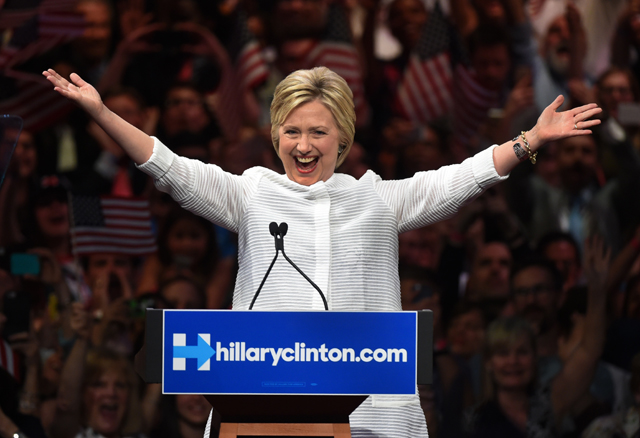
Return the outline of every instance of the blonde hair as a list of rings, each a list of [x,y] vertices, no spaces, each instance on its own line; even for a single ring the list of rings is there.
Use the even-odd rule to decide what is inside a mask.
[[[493,321],[489,326],[486,332],[484,354],[484,364],[499,351],[505,348],[513,347],[518,341],[524,337],[529,341],[533,351],[534,357],[536,357],[536,336],[534,331],[530,324],[524,319],[517,317],[502,317]],[[486,399],[491,399],[495,397],[496,392],[495,383],[493,380],[492,373],[485,367],[484,371],[483,386],[484,395]],[[529,386],[529,391],[533,390],[536,380],[535,377]]]
[[[109,371],[114,371],[123,377],[126,382],[129,391],[127,408],[120,431],[123,437],[129,435],[142,431],[142,411],[140,399],[138,379],[132,364],[127,358],[120,354],[110,350],[102,348],[94,348],[87,353],[83,385],[83,389],[86,389],[93,384],[99,381],[102,375]]]
[[[309,70],[299,70],[292,73],[279,83],[275,90],[270,110],[271,114],[271,136],[274,147],[279,156],[279,129],[292,110],[305,103],[317,100],[321,102],[331,111],[339,132],[339,145],[342,149],[337,161],[336,168],[342,164],[349,152],[354,140],[356,115],[353,100],[353,93],[343,78],[326,67],[316,67]]]

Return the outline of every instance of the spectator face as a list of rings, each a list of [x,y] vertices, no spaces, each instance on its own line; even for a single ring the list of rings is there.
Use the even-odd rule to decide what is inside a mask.
[[[518,272],[513,278],[512,287],[513,302],[516,314],[527,320],[538,334],[545,332],[555,323],[555,317],[557,309],[557,303],[559,291],[555,289],[553,278],[547,270],[541,267],[536,266],[532,266]]]
[[[326,0],[279,0],[276,5],[274,17],[274,30],[283,40],[302,38],[313,36],[322,30],[325,24],[328,4]]]
[[[205,307],[202,298],[202,296],[196,288],[194,284],[188,281],[179,280],[173,282],[166,286],[161,291],[161,297],[171,309],[176,309],[180,310],[189,309],[201,309]]]
[[[125,94],[121,94],[119,95],[113,96],[105,100],[105,104],[108,108],[130,124],[142,130],[144,120],[142,109],[134,98]]]
[[[167,245],[170,252],[175,257],[176,263],[189,267],[203,259],[207,252],[208,238],[208,230],[205,230],[201,224],[188,218],[184,218],[177,221],[171,228],[167,237]]]
[[[37,203],[35,210],[36,221],[39,228],[44,237],[52,239],[64,237],[68,235],[69,229],[68,204],[58,199],[44,199]]]
[[[491,375],[494,382],[499,390],[512,390],[519,391],[526,390],[532,381],[535,375],[535,356],[533,347],[527,336],[522,336],[511,345],[499,348],[492,354],[487,363],[487,367]]]
[[[505,8],[504,10],[503,2],[499,0],[475,0],[473,2],[482,15],[492,22],[499,23],[503,23],[506,17]]]
[[[564,77],[568,72],[571,54],[569,42],[571,35],[566,17],[563,15],[556,18],[549,27],[543,43],[543,56],[549,68],[556,74]]]
[[[594,140],[590,136],[569,137],[558,142],[558,151],[557,155],[558,167],[564,187],[575,194],[590,184],[595,176],[595,171],[598,164],[598,159],[596,146]]]
[[[509,249],[504,243],[492,242],[480,248],[474,260],[467,289],[469,294],[469,298],[473,300],[481,300],[487,298],[507,298],[509,294],[509,276],[512,260],[511,254]]]
[[[447,334],[449,348],[451,352],[464,358],[470,358],[482,351],[485,335],[484,318],[479,309],[474,309],[466,313],[457,316],[451,322]]]
[[[422,0],[396,0],[389,6],[387,24],[392,34],[400,43],[405,50],[412,50],[418,42],[425,24],[428,18],[428,14]]]
[[[171,136],[183,131],[194,132],[198,132],[202,130],[209,124],[210,120],[208,115],[205,110],[202,96],[196,91],[190,88],[174,88],[169,91],[165,103],[165,111],[163,115],[163,122],[167,135]]]
[[[289,179],[302,185],[309,186],[319,181],[327,181],[334,173],[337,164],[339,143],[339,131],[331,111],[319,101],[315,100],[301,105],[291,111],[282,125],[279,129],[279,155]]]
[[[599,102],[604,111],[617,120],[618,117],[618,105],[621,103],[629,103],[634,101],[633,91],[627,75],[621,72],[614,72],[604,78],[598,91]]]
[[[544,257],[553,262],[558,270],[562,274],[564,281],[563,289],[566,290],[575,285],[577,282],[580,275],[580,265],[578,251],[572,244],[566,241],[555,241],[546,246],[544,253]]]
[[[33,136],[31,132],[23,130],[18,139],[13,155],[13,159],[17,166],[18,175],[22,178],[26,178],[34,174],[37,164],[37,153]]]
[[[481,46],[476,49],[472,56],[472,63],[477,75],[478,82],[489,89],[496,90],[500,90],[505,87],[510,69],[510,57],[506,43],[494,46]]]
[[[441,230],[442,224],[436,224],[403,233],[399,236],[399,257],[402,263],[419,267],[435,269],[437,267],[442,248],[442,237]]]
[[[205,427],[211,408],[211,406],[203,395],[176,395],[176,408],[180,419],[191,425]]]
[[[423,140],[409,144],[403,149],[401,154],[402,166],[405,171],[407,176],[411,176],[420,171],[425,171],[438,169],[447,163],[441,149],[440,141],[435,131],[429,128],[422,129],[426,137]]]
[[[88,415],[87,423],[94,431],[107,437],[118,435],[121,431],[127,409],[130,394],[130,390],[127,382],[125,376],[115,370],[108,370],[101,375],[96,381],[92,383],[85,389],[84,400]]]
[[[96,279],[108,277],[111,273],[115,274],[120,278],[132,279],[132,261],[129,256],[112,254],[96,254],[88,256],[87,277],[87,284],[95,284]]]
[[[107,57],[112,36],[111,29],[111,12],[106,2],[91,0],[78,2],[76,10],[83,15],[86,25],[83,36],[74,41],[74,46],[81,56],[90,63],[98,63]]]

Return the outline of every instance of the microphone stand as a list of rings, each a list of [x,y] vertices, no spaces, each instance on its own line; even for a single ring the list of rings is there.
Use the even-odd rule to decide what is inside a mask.
[[[249,308],[249,310],[252,310],[256,300],[268,276],[278,257],[280,251],[281,251],[285,259],[316,289],[322,298],[325,310],[329,310],[327,301],[323,293],[320,289],[294,262],[289,259],[284,250],[283,239],[288,230],[288,224],[284,222],[278,226],[276,222],[271,222],[269,226],[270,232],[274,237],[276,253],[259,287],[254,296]]]

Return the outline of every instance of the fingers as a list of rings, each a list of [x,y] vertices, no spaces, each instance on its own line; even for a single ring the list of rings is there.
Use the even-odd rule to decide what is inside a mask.
[[[81,87],[87,84],[79,75],[75,73],[71,73],[70,78],[76,86]]]
[[[579,113],[574,116],[574,120],[579,121],[584,121],[602,112],[602,108],[596,107],[592,108],[592,109]]]
[[[588,112],[591,110],[597,109],[599,110],[593,114],[596,114],[602,111],[601,110],[596,103],[592,103],[590,104],[589,104],[574,108],[568,111],[570,112],[568,113],[575,117],[583,113]]]

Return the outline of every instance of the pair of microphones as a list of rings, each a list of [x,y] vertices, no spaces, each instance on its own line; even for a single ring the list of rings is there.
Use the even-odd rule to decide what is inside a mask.
[[[279,225],[275,222],[271,222],[269,225],[269,229],[270,233],[274,238],[276,253],[259,287],[254,296],[249,308],[251,311],[259,295],[261,290],[265,283],[277,259],[280,252],[282,252],[283,256],[289,263],[292,266],[319,292],[324,304],[325,310],[329,310],[327,301],[323,293],[320,289],[294,262],[289,259],[284,250],[284,237],[287,233],[288,229],[288,225],[285,221]]]

